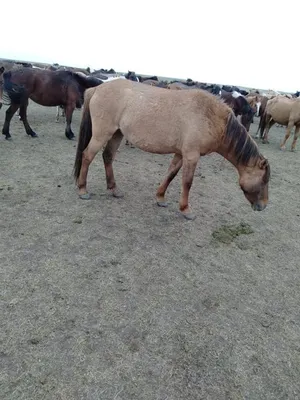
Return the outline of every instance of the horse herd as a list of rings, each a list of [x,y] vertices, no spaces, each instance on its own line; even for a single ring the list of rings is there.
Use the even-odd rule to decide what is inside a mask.
[[[27,110],[29,99],[41,105],[61,107],[65,113],[66,122],[65,135],[71,141],[75,136],[71,128],[72,116],[75,109],[83,107],[76,157],[74,167],[74,174],[81,199],[90,199],[87,189],[87,177],[89,166],[97,153],[103,148],[103,160],[106,173],[107,190],[115,197],[123,196],[115,181],[112,164],[123,137],[134,146],[151,153],[167,154],[172,153],[174,156],[165,178],[156,191],[157,206],[166,207],[165,193],[170,183],[182,167],[182,191],[179,203],[179,211],[187,219],[195,219],[189,203],[189,192],[192,185],[195,169],[200,157],[216,151],[232,163],[239,173],[239,184],[245,196],[255,211],[262,211],[268,203],[268,186],[270,175],[270,167],[268,162],[259,151],[257,145],[248,132],[255,115],[260,117],[258,131],[263,142],[267,143],[269,130],[274,123],[287,126],[286,135],[280,147],[283,149],[293,127],[296,127],[291,150],[295,150],[300,128],[300,100],[298,91],[294,96],[269,93],[249,92],[233,87],[195,82],[189,79],[185,82],[174,81],[170,82],[159,80],[156,76],[146,77],[138,76],[132,71],[120,76],[113,70],[86,71],[72,70],[53,66],[46,68],[27,66],[22,67],[5,71],[4,67],[0,67],[0,98],[9,106],[6,111],[2,133],[7,140],[11,140],[10,125],[12,117],[18,110],[27,135],[33,137],[37,136],[27,121]]]

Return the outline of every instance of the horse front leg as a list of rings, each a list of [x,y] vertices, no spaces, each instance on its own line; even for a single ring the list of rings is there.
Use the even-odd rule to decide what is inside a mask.
[[[189,203],[189,193],[193,182],[194,174],[198,162],[201,155],[197,152],[191,152],[183,155],[183,162],[182,185],[182,191],[179,204],[180,212],[187,220],[193,220],[197,217],[192,213]]]
[[[294,137],[291,148],[291,151],[295,151],[296,143],[300,133],[300,125],[297,125],[294,133]]]
[[[27,134],[28,135],[32,137],[38,137],[38,135],[33,131],[28,122],[27,117],[27,113],[28,101],[27,99],[25,103],[20,106],[20,118],[22,121]]]
[[[69,103],[65,108],[66,122],[65,135],[69,140],[73,140],[75,137],[74,133],[72,131],[71,127],[72,117],[76,104],[74,103]]]
[[[113,169],[112,164],[115,158],[116,153],[120,145],[123,138],[123,133],[118,129],[113,136],[108,142],[104,150],[102,155],[105,169],[106,176],[107,188],[113,196],[118,198],[123,197],[123,193],[118,189],[115,181]]]
[[[5,137],[6,140],[11,140],[11,136],[9,131],[10,129],[10,122],[13,116],[19,107],[19,105],[17,104],[11,104],[7,110],[6,111],[5,117],[5,121],[3,126],[2,133]]]
[[[182,156],[179,154],[175,154],[168,169],[167,174],[165,178],[161,183],[156,192],[156,195],[157,205],[161,207],[167,207],[168,205],[166,201],[165,200],[165,193],[169,185],[176,176],[182,166]]]

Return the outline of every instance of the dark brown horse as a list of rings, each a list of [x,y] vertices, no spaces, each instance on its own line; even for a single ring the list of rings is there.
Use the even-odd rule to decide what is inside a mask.
[[[6,139],[12,139],[9,130],[10,126],[10,122],[17,109],[20,108],[20,116],[28,136],[37,137],[37,135],[30,126],[27,119],[27,110],[29,99],[43,106],[64,106],[66,117],[66,123],[65,134],[68,139],[72,140],[75,136],[71,129],[71,124],[73,112],[76,107],[80,109],[83,101],[84,91],[88,88],[97,86],[103,82],[96,78],[90,78],[78,73],[67,71],[57,71],[29,68],[24,68],[17,70],[3,73],[3,95],[9,105],[7,110],[4,124],[2,132]]]
[[[234,91],[235,92],[228,92],[224,90],[220,90],[220,97],[232,108],[234,113],[236,117],[240,115],[242,117],[241,122],[248,132],[249,131],[250,125],[257,110],[252,108],[246,98],[238,92]]]

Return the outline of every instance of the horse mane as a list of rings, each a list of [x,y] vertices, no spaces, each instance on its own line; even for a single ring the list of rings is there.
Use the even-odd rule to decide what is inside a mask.
[[[232,112],[230,112],[225,133],[224,140],[228,145],[229,150],[235,155],[238,164],[248,165],[249,161],[252,159],[258,160],[258,159],[262,158],[257,145],[251,137],[247,132],[245,128],[237,119]]]

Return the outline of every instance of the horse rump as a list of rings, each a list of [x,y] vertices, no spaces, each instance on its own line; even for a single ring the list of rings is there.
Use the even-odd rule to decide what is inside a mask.
[[[12,74],[11,71],[7,71],[9,72],[4,72],[3,77],[3,104],[9,105],[12,103],[19,105],[22,104],[23,101],[26,97],[26,91],[25,87],[12,82],[11,79]]]

